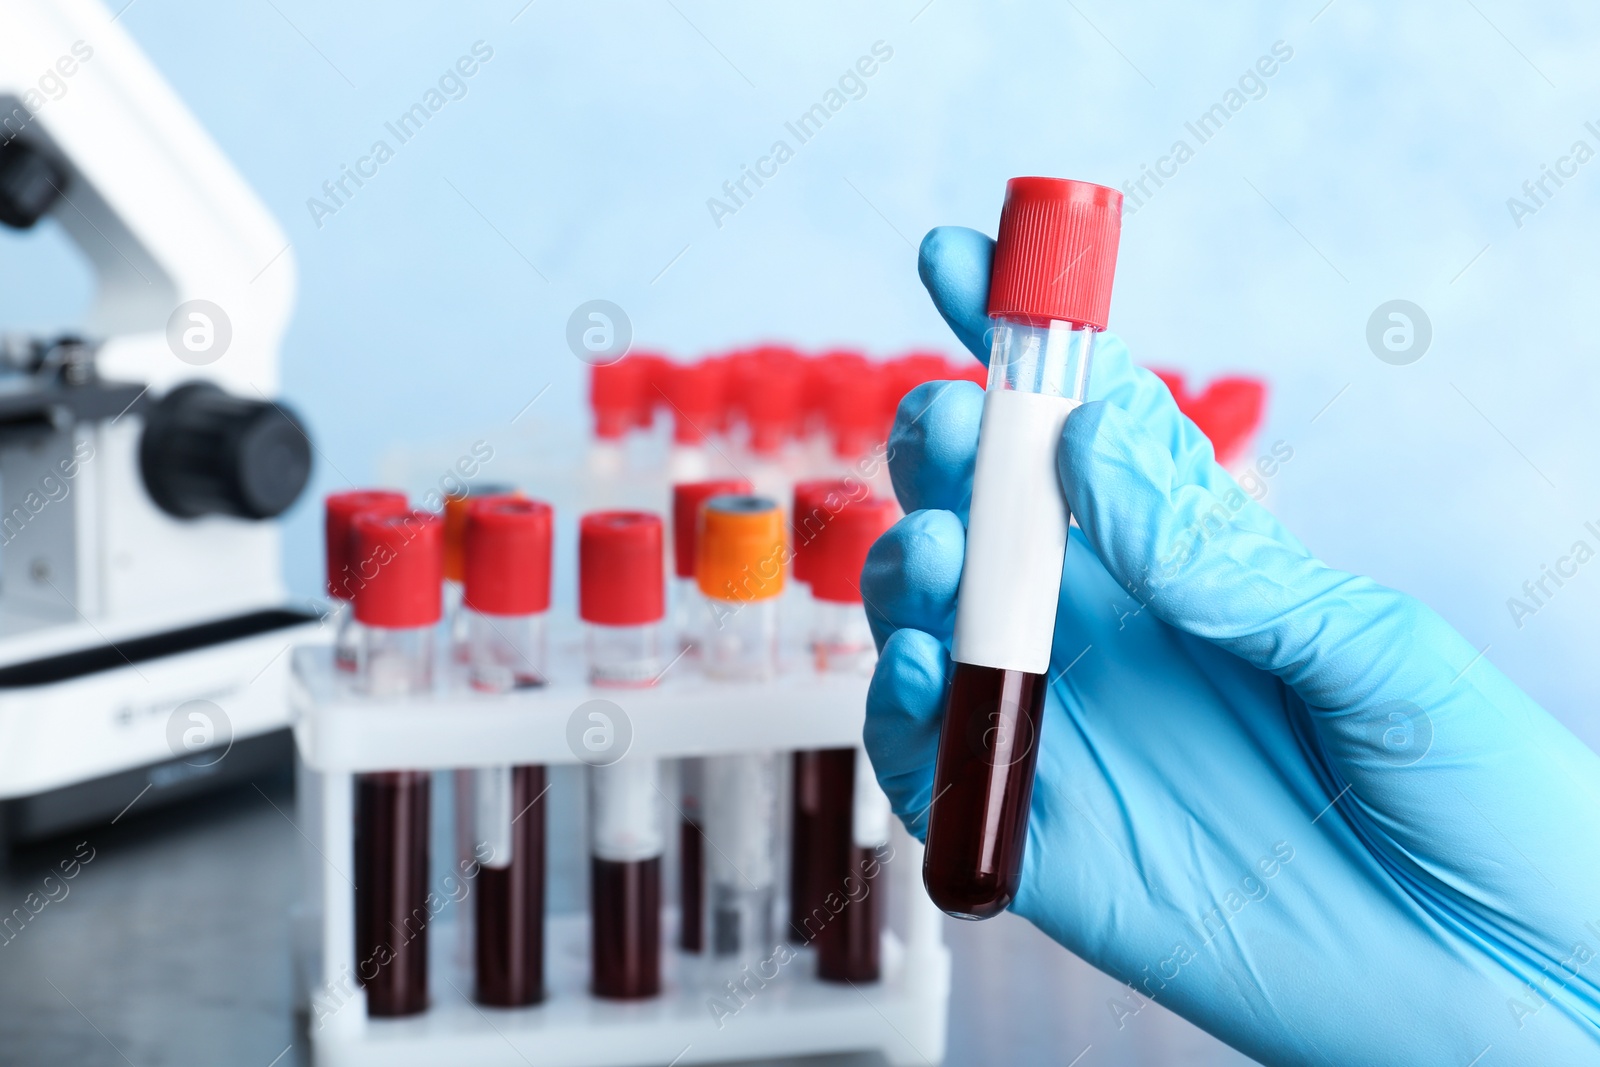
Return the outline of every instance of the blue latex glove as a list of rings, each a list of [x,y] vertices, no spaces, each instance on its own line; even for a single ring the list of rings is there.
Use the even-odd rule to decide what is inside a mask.
[[[1107,1008],[1129,1027],[1146,999],[1161,1004],[1269,1065],[1600,1064],[1600,760],[1426,606],[1408,596],[1321,563],[1215,464],[1209,444],[1154,375],[1133,366],[1123,343],[1106,336],[1096,351],[1090,401],[1069,416],[1058,455],[1062,484],[1076,522],[1066,554],[1022,887],[1012,908],[1070,950],[1133,988]],[[930,800],[982,394],[972,383],[927,383],[903,401],[891,441],[891,475],[907,516],[875,545],[862,586],[882,652],[870,692],[864,741],[881,782],[910,831],[921,837]],[[935,229],[922,244],[919,271],[941,313],[975,356],[987,360],[985,311],[992,242],[970,229]]]

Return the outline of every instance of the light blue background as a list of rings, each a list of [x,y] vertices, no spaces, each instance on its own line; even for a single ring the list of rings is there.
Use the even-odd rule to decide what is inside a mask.
[[[993,228],[1007,176],[1054,173],[1120,185],[1162,154],[1278,40],[1295,56],[1125,227],[1113,322],[1143,361],[1205,377],[1243,371],[1272,381],[1267,424],[1253,448],[1284,440],[1295,456],[1270,482],[1268,502],[1320,555],[1421,596],[1595,746],[1600,562],[1591,562],[1519,630],[1505,602],[1558,557],[1599,517],[1593,325],[1600,160],[1589,164],[1519,229],[1505,201],[1581,137],[1600,150],[1600,68],[1593,62],[1600,16],[1594,7],[1487,0],[1179,4],[908,2],[785,6],[673,2],[328,5],[307,0],[136,0],[121,18],[284,224],[300,261],[300,302],[283,354],[285,393],[312,425],[321,455],[313,493],[288,519],[286,567],[298,593],[317,589],[319,494],[376,476],[394,448],[492,435],[548,383],[531,419],[569,431],[574,461],[582,449],[582,368],[563,343],[566,318],[580,301],[604,296],[629,311],[640,343],[689,354],[771,337],[813,346],[850,341],[887,355],[916,345],[955,350],[914,276],[914,244],[935,223]],[[89,279],[64,240],[48,227],[2,240],[0,322],[6,328],[69,325],[87,304]],[[317,228],[305,204],[481,38],[495,57],[347,206]],[[705,204],[880,39],[895,55],[791,162],[719,230]],[[1433,319],[1433,347],[1411,367],[1380,363],[1363,340],[1368,315],[1392,297],[1417,301]]]

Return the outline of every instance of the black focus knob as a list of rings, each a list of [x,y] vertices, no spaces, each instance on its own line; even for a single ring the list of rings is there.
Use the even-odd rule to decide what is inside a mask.
[[[213,384],[196,382],[177,387],[148,409],[140,450],[140,471],[150,496],[165,512],[184,519],[219,513],[252,520],[278,516],[296,500],[308,482],[311,464],[310,442],[299,420],[281,405],[231,396]]]
[[[64,192],[67,181],[66,173],[60,166],[34,148],[23,142],[12,140],[0,144],[0,223],[16,229],[30,229]]]

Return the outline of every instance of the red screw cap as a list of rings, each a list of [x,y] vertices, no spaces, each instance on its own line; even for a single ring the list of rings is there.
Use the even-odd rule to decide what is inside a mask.
[[[676,484],[673,488],[673,542],[675,575],[679,578],[694,578],[699,512],[706,500],[719,495],[747,495],[753,492],[751,484],[743,479],[722,479]]]
[[[895,521],[897,509],[893,502],[882,498],[871,497],[850,503],[828,521],[812,544],[811,581],[813,595],[816,599],[836,603],[861,603],[860,579],[869,548]]]
[[[590,403],[594,418],[594,430],[597,437],[609,440],[620,439],[641,422],[640,411],[647,408],[648,369],[645,363],[624,357],[616,363],[592,366],[590,384]]]
[[[676,443],[689,445],[701,443],[707,433],[720,429],[723,421],[727,374],[727,364],[720,360],[702,360],[696,363],[674,366],[669,374],[666,387],[671,399],[674,421],[674,439]]]
[[[864,373],[865,357],[859,352],[843,349],[833,349],[802,360],[803,379],[802,396],[803,419],[807,430],[827,427],[829,398],[835,392],[837,383],[853,369]]]
[[[351,530],[353,521],[357,515],[367,512],[390,514],[404,513],[409,507],[405,493],[388,490],[354,490],[330,494],[325,499],[325,536],[326,588],[329,596],[343,600],[351,600],[360,581],[348,568],[351,561]]]
[[[799,432],[802,413],[804,370],[800,356],[795,350],[781,346],[766,346],[744,356],[740,365],[740,406],[750,430],[750,448],[761,456],[774,454]]]
[[[445,579],[459,583],[464,581],[464,550],[467,521],[471,508],[480,501],[493,498],[521,498],[521,492],[513,486],[504,484],[481,484],[467,487],[464,491],[447,496],[443,506]]]
[[[443,550],[443,520],[432,512],[414,511],[397,514],[362,514],[355,518],[352,569],[363,584],[358,587],[354,600],[355,618],[365,625],[392,629],[415,628],[437,624],[442,614]]]
[[[656,622],[665,615],[664,593],[663,524],[659,516],[641,512],[614,511],[585,514],[580,523],[580,616],[584,621],[611,626],[634,626]]]
[[[883,384],[879,370],[858,352],[837,352],[825,357],[826,363],[818,370],[814,387],[820,393],[816,399],[831,440],[835,457],[852,461],[865,455],[883,438]]]
[[[637,408],[635,412],[635,426],[646,429],[653,425],[655,414],[658,409],[668,408],[668,391],[674,364],[664,355],[634,351],[625,358],[638,364],[641,382]]]
[[[990,316],[1008,315],[1043,324],[1051,320],[1063,320],[1103,330],[1107,325],[1118,248],[1123,195],[1111,188],[1079,181],[1041,177],[1018,177],[1008,181],[992,268],[988,312]]]
[[[487,615],[520,616],[546,612],[550,605],[553,511],[549,505],[535,500],[499,497],[475,500],[468,511],[464,539],[464,604],[470,609]]]
[[[814,573],[815,543],[823,529],[840,513],[856,501],[864,500],[870,493],[865,483],[853,478],[804,480],[795,485],[791,518],[792,571],[794,580],[805,583],[812,582]]]

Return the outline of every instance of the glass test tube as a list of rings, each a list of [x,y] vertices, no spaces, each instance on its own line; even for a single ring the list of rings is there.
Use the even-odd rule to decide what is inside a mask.
[[[766,680],[776,674],[778,598],[783,588],[786,549],[783,511],[768,497],[729,495],[710,498],[701,509],[696,566],[697,581],[709,604],[711,621],[704,643],[703,660],[707,674],[719,679]],[[711,952],[718,957],[755,958],[773,951],[777,874],[776,835],[778,772],[777,753],[757,752],[705,758],[706,836],[710,845],[709,900]]]
[[[588,769],[589,823],[591,851],[591,966],[593,994],[605,998],[634,999],[657,995],[661,989],[661,870],[664,841],[658,761],[601,751]],[[590,682],[596,686],[633,688],[655,684],[665,667],[663,528],[658,516],[636,512],[600,512],[584,516],[580,525],[580,614],[586,624]]]
[[[823,898],[819,886],[828,867],[827,857],[842,853],[821,825],[825,795],[823,783],[823,750],[796,751],[792,757],[788,937],[798,943],[809,943],[816,934],[814,915]],[[860,500],[868,493],[865,484],[856,479],[831,478],[802,481],[795,485],[790,521],[793,579],[809,589],[824,535],[831,527],[835,516],[845,511],[853,500]],[[835,611],[836,605],[820,602],[811,595],[812,645],[819,671],[827,669],[818,650],[820,640],[841,637],[849,627],[846,609]],[[858,601],[853,613],[866,623]]]
[[[1020,881],[1069,518],[1055,459],[1068,413],[1086,398],[1094,339],[1107,321],[1120,225],[1121,194],[1105,187],[1050,178],[1016,178],[1009,181],[993,263],[989,303],[993,337],[952,646],[953,674],[940,736],[923,879],[932,900],[953,917],[990,918],[1010,905]]]
[[[763,346],[739,354],[736,358],[735,384],[738,401],[748,431],[738,468],[754,483],[756,491],[782,500],[788,497],[802,457],[795,440],[800,427],[804,381],[802,360],[797,351],[786,346]]]
[[[673,553],[676,590],[674,613],[680,651],[695,659],[709,618],[706,600],[694,578],[700,508],[706,500],[719,495],[749,493],[752,486],[742,478],[682,482],[673,486]],[[703,815],[704,779],[703,761],[697,757],[680,760],[679,948],[695,954],[704,951],[704,917],[705,847]]]
[[[458,488],[445,497],[442,510],[444,526],[444,565],[443,606],[447,635],[447,649],[453,673],[468,675],[467,682],[471,682],[468,661],[474,635],[468,632],[472,621],[462,607],[465,558],[464,544],[468,515],[473,505],[479,500],[520,497],[520,492],[513,486],[496,482]],[[475,828],[474,817],[476,778],[472,770],[458,770],[449,775],[454,793],[455,849],[457,865],[478,864],[478,858],[473,852]],[[463,936],[472,937],[471,924],[462,924]]]
[[[482,856],[475,913],[476,999],[485,1004],[509,1007],[538,1003],[544,996],[545,805],[546,769],[539,765],[507,765],[460,772],[470,784],[470,845],[474,856]],[[553,511],[546,503],[506,496],[488,496],[475,500],[468,511],[463,532],[463,604],[469,685],[480,692],[502,693],[544,685],[546,678],[546,621],[549,610]]]
[[[840,910],[818,937],[818,975],[825,981],[861,983],[878,981],[881,970],[880,952],[885,905],[883,898],[885,883],[880,879],[890,832],[891,805],[878,783],[864,749],[859,746],[840,758],[853,782],[843,877],[835,890],[844,899]]]
[[[420,770],[393,770],[357,775],[355,783],[355,922],[357,973],[366,988],[368,1015],[381,1017],[409,1015],[425,1011],[428,1000],[428,850],[431,774]],[[358,676],[360,688],[368,697],[392,699],[427,693],[433,686],[434,636],[441,615],[442,533],[440,518],[430,513],[412,512],[401,515],[363,514],[354,519],[354,547],[358,566],[371,575],[357,592],[354,603],[363,639]]]
[[[715,430],[725,388],[726,366],[722,361],[705,359],[691,364],[673,365],[666,377],[666,388],[673,418],[673,433],[666,466],[668,479],[675,483],[692,483],[709,477],[711,470],[711,450],[706,437]]]
[[[336,670],[352,674],[357,670],[360,650],[360,625],[355,619],[352,603],[357,592],[364,583],[358,560],[352,560],[352,525],[357,515],[366,513],[399,515],[410,509],[404,493],[386,490],[354,490],[328,495],[325,499],[325,533],[326,589],[335,606],[333,622],[335,627],[334,658]]]
[[[823,757],[828,750],[802,750],[793,752],[791,763],[791,803],[788,940],[798,944],[809,943],[817,932],[806,924],[821,902],[818,872],[826,866],[823,859],[829,851],[824,842],[820,826],[823,804]]]
[[[679,947],[681,951],[694,954],[704,953],[706,947],[705,918],[706,841],[705,834],[705,766],[702,758],[687,758],[680,761],[679,893]]]
[[[899,509],[888,499],[851,494],[834,505],[826,497],[814,513],[821,518],[809,546],[795,558],[808,558],[805,572],[811,584],[813,616],[811,641],[815,668],[820,672],[867,675],[877,658],[860,593],[860,576],[870,547],[895,520]],[[853,788],[851,748],[796,754],[795,810],[791,891],[791,930],[807,941],[816,937],[828,894],[841,894],[851,873],[850,834]],[[865,492],[860,482],[846,482],[852,488]],[[851,923],[865,921],[859,908]]]
[[[860,581],[868,552],[877,539],[893,524],[900,511],[893,500],[867,495],[863,483],[848,480],[844,483],[859,491],[828,517],[811,544],[809,574],[812,596],[812,626],[810,642],[816,669],[821,672],[870,673],[876,658],[875,646],[863,604]]]
[[[626,469],[626,438],[637,427],[640,409],[647,404],[645,367],[641,361],[624,356],[611,363],[596,364],[591,367],[589,400],[593,417],[593,435],[586,463],[589,479],[601,483],[610,483],[621,477]]]
[[[853,779],[851,748],[800,751],[794,754],[795,789],[791,845],[790,923],[789,940],[799,944],[815,944],[835,920],[829,906],[843,897],[849,861],[850,801]]]
[[[825,408],[833,465],[860,473],[862,461],[884,440],[882,373],[858,353],[848,353],[835,361],[830,373]]]
[[[712,845],[709,861],[709,903],[711,952],[715,957],[752,961],[770,954],[775,947],[774,910],[776,904],[777,858],[775,834],[777,814],[778,763],[775,752],[709,756],[705,760],[706,795],[706,838]]]
[[[444,611],[449,627],[449,646],[452,657],[458,663],[465,663],[468,649],[467,621],[461,607],[463,593],[465,558],[464,542],[468,516],[473,505],[480,500],[521,497],[515,486],[504,484],[473,485],[445,497],[443,508],[444,530]]]

